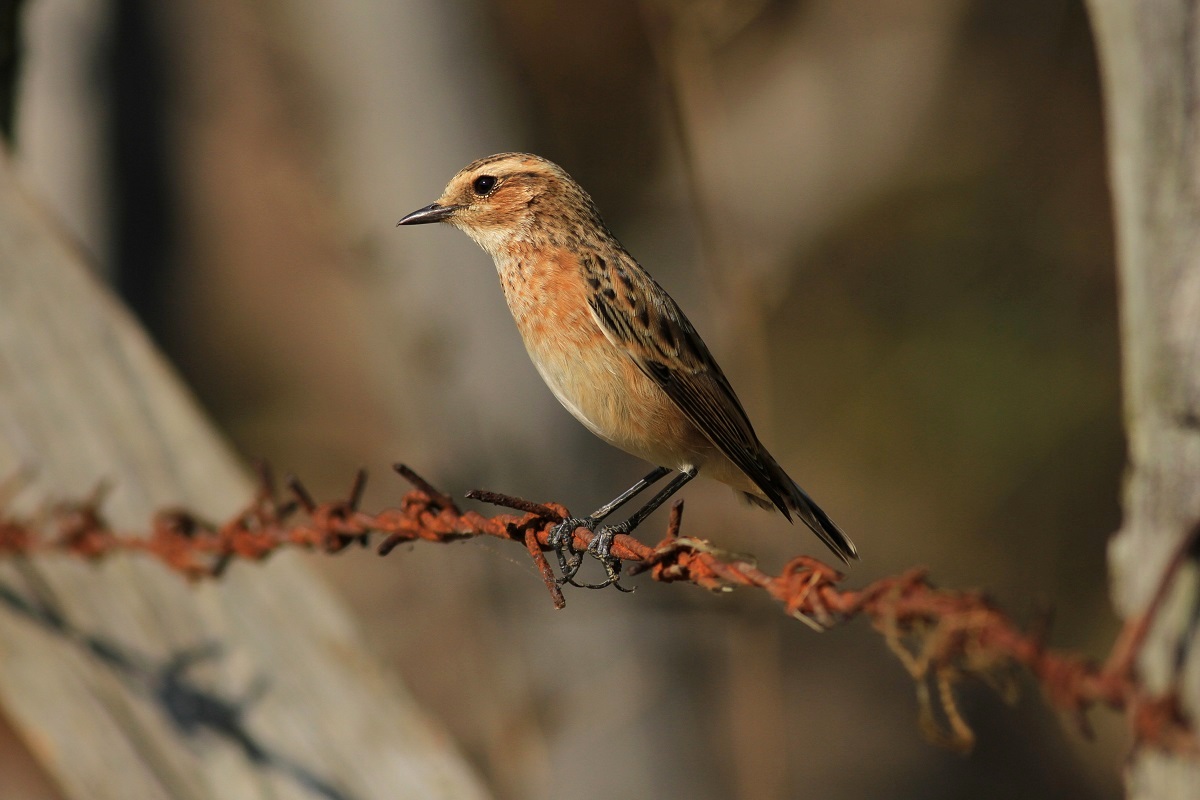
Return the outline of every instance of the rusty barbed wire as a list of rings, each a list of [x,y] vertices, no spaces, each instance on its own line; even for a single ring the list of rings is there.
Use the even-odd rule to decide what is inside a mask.
[[[1164,695],[1151,695],[1137,682],[1136,655],[1180,566],[1196,553],[1200,524],[1193,529],[1166,569],[1159,588],[1143,615],[1126,622],[1105,662],[1046,647],[1047,622],[1025,632],[981,592],[938,589],[921,568],[876,581],[859,590],[839,588],[845,575],[813,557],[799,556],[773,575],[702,540],[680,536],[683,501],[672,504],[665,538],[652,547],[626,535],[615,536],[610,553],[631,566],[630,574],[645,573],[658,582],[686,582],[715,592],[750,586],[766,592],[790,615],[819,631],[865,615],[916,683],[922,729],[934,741],[962,752],[971,749],[975,736],[959,709],[955,688],[967,678],[982,680],[1010,698],[1015,690],[1011,672],[1021,666],[1035,678],[1048,702],[1073,721],[1084,735],[1091,736],[1087,713],[1098,704],[1125,713],[1136,742],[1200,758],[1200,745],[1191,720],[1183,717],[1175,687]],[[336,554],[354,545],[367,546],[374,535],[383,535],[376,552],[385,556],[402,543],[416,541],[448,542],[481,535],[524,543],[557,608],[565,607],[565,598],[546,555],[553,526],[571,516],[566,508],[485,491],[470,491],[466,497],[523,513],[487,515],[461,510],[454,500],[402,463],[394,469],[414,487],[401,498],[400,506],[369,514],[358,509],[367,476],[359,470],[345,499],[318,503],[296,477],[286,481],[291,498],[282,502],[269,469],[261,466],[258,491],[246,509],[217,525],[185,509],[164,509],[152,517],[148,534],[115,532],[101,514],[103,486],[83,500],[54,507],[36,519],[15,519],[0,512],[0,558],[59,552],[96,561],[117,552],[143,552],[192,580],[219,577],[233,560],[261,561],[285,546]],[[573,547],[583,551],[594,536],[583,527],[575,531]]]

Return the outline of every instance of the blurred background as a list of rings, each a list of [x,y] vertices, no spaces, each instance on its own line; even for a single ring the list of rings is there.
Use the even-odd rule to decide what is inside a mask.
[[[680,302],[721,361],[771,451],[856,541],[863,555],[850,585],[926,564],[943,587],[985,588],[1022,620],[1054,609],[1053,644],[1102,656],[1116,629],[1106,594],[1105,542],[1120,520],[1117,499],[1123,459],[1112,243],[1096,63],[1086,15],[1079,0],[601,0],[571,5],[540,0],[362,0],[351,5],[308,0],[25,0],[15,140],[22,175],[149,329],[240,452],[301,476],[319,498],[342,494],[359,466],[374,474],[365,507],[392,505],[406,488],[388,470],[402,460],[454,495],[481,486],[587,512],[641,477],[647,466],[598,442],[559,407],[527,361],[488,258],[461,234],[445,228],[395,229],[397,218],[432,201],[457,168],[494,151],[531,150],[559,162],[590,191],[620,239]],[[879,637],[862,622],[817,636],[754,592],[721,595],[634,579],[637,593],[571,591],[560,613],[519,548],[478,541],[449,546],[416,545],[382,560],[368,550],[313,560],[351,601],[376,648],[450,733],[499,798],[1001,798],[1118,797],[1123,738],[1117,719],[1097,715],[1098,741],[1088,743],[1046,709],[1029,681],[1013,709],[986,686],[968,686],[961,699],[979,744],[965,759],[919,737],[914,685]],[[805,530],[739,504],[725,488],[699,480],[687,488],[684,530],[777,568],[798,552],[829,556]],[[640,532],[654,542],[666,523],[660,512]]]

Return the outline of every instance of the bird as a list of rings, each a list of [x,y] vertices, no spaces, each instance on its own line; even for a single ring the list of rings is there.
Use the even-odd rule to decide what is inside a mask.
[[[845,564],[859,557],[854,543],[789,475],[762,444],[732,386],[702,338],[671,296],[625,249],[604,222],[592,198],[562,167],[535,154],[510,152],[475,160],[454,175],[436,201],[401,218],[397,225],[445,223],[464,232],[493,259],[507,303],[534,366],[557,400],[582,424],[601,439],[656,466],[649,474],[587,517],[566,519],[553,529],[550,539],[566,581],[573,582],[583,556],[571,549],[575,531],[582,526],[595,534],[587,550],[604,565],[609,578],[591,589],[618,583],[620,564],[608,552],[615,534],[628,533],[698,473],[729,485],[747,501],[802,521]],[[672,471],[680,473],[624,522],[596,530],[608,516]]]

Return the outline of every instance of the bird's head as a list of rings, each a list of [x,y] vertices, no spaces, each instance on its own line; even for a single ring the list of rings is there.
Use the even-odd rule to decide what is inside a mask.
[[[463,231],[495,257],[512,245],[523,242],[538,244],[570,236],[573,231],[588,229],[605,230],[591,198],[566,172],[555,164],[536,155],[521,153],[503,153],[478,160],[461,169],[450,181],[437,201],[402,218],[399,225],[445,222]]]

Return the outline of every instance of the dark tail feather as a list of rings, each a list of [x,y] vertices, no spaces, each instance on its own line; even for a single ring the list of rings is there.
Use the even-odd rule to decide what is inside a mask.
[[[829,517],[799,486],[793,483],[794,491],[787,499],[787,506],[844,562],[849,564],[851,559],[859,559],[856,547],[846,534]]]
[[[758,483],[770,499],[765,499],[746,494],[747,499],[764,508],[776,508],[791,521],[793,513],[802,521],[846,564],[859,558],[856,547],[846,534],[829,517],[786,473],[772,458],[769,463],[772,480],[766,485]]]

